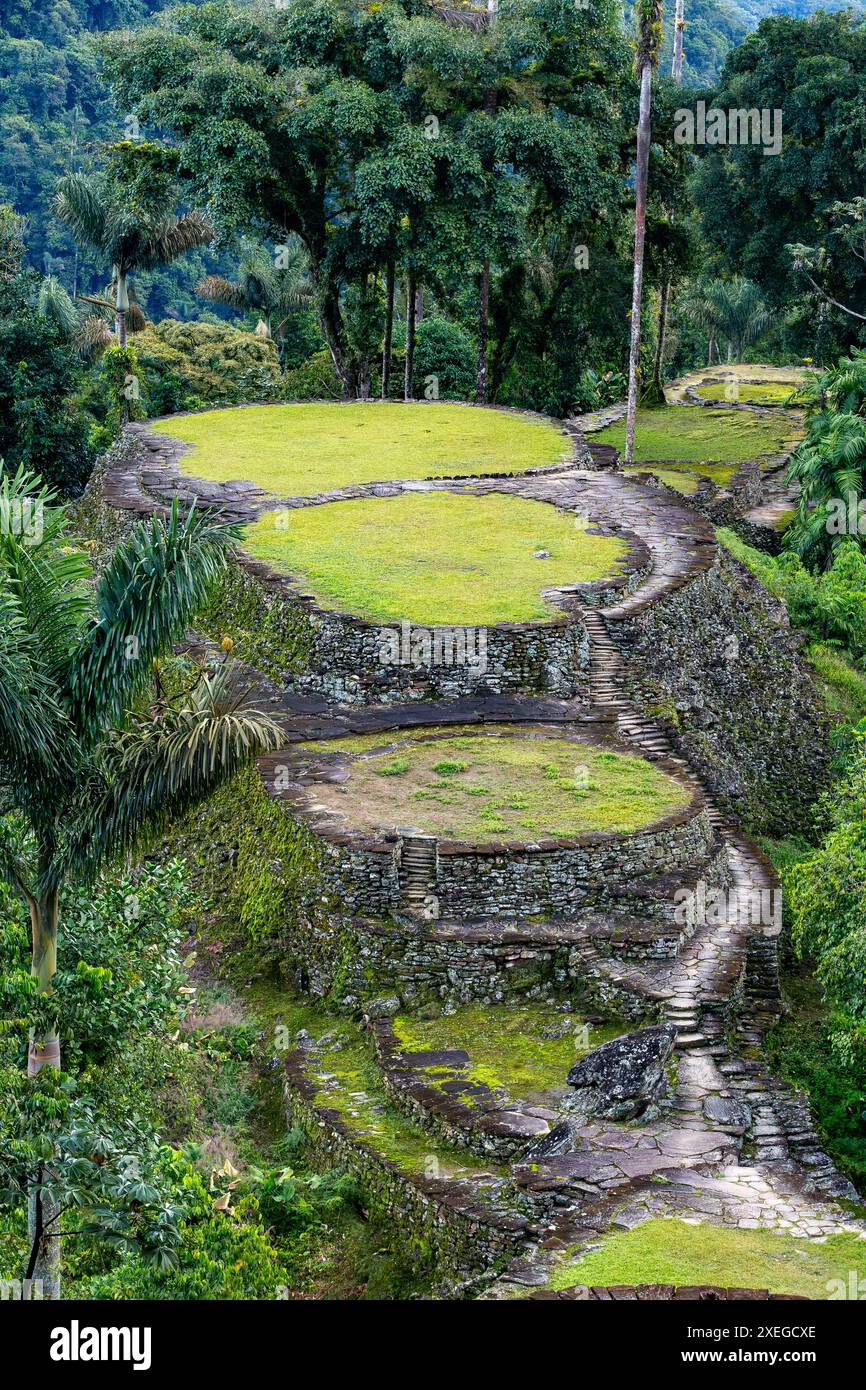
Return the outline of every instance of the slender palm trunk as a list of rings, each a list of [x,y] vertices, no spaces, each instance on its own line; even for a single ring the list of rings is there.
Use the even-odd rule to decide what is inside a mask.
[[[636,210],[630,352],[629,357],[629,382],[626,429],[625,463],[631,463],[633,459],[638,382],[638,365],[640,345],[641,309],[645,233],[648,162],[651,116],[651,66],[647,61],[641,69],[640,103],[637,142],[636,177]]]
[[[404,400],[410,402],[413,398],[413,386],[416,310],[416,282],[414,269],[410,268],[407,275],[406,300],[406,337],[404,391]]]
[[[126,318],[129,307],[128,279],[126,274],[115,267],[116,287],[116,329],[117,343],[120,348],[124,348],[127,343],[127,333]]]
[[[389,260],[386,269],[386,306],[381,385],[381,396],[383,400],[387,400],[390,384],[391,360],[393,333],[394,306],[395,292],[395,269],[393,260]]]
[[[40,1162],[33,1177],[28,1198],[28,1222],[30,1254],[25,1275],[26,1286],[43,1299],[60,1299],[60,1241],[57,1229],[58,1209],[55,1200],[47,1194],[42,1185],[50,1171],[44,1162]],[[31,973],[36,977],[38,994],[51,994],[56,970],[57,950],[58,895],[54,892],[30,901],[32,939]],[[50,1029],[40,1037],[31,1034],[28,1050],[28,1077],[36,1077],[43,1067],[61,1068],[60,1041],[56,1030]]]
[[[673,58],[672,63],[672,76],[675,82],[680,83],[682,78],[683,56],[684,0],[676,0],[675,9]]]

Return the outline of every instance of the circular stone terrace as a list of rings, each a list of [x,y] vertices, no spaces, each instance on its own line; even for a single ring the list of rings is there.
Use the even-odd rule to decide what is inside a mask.
[[[196,413],[133,429],[146,458],[109,480],[109,498],[116,506],[163,507],[173,498],[210,505],[244,526],[240,564],[263,606],[285,609],[280,622],[288,636],[270,671],[292,688],[352,703],[526,692],[571,698],[587,694],[589,641],[579,615],[582,602],[611,602],[636,584],[649,566],[649,551],[633,532],[586,508],[581,485],[565,491],[550,486],[589,458],[584,444],[554,420],[469,404],[369,404],[245,407]],[[222,619],[226,631],[243,625],[229,607]],[[305,649],[304,670],[293,670],[293,652]]]
[[[400,909],[429,917],[478,917],[503,911],[565,915],[578,908],[595,907],[642,876],[707,864],[717,847],[699,788],[671,766],[636,755],[600,730],[523,723],[476,726],[430,726],[298,743],[267,760],[266,783],[328,845],[330,886],[357,915],[384,915]]]

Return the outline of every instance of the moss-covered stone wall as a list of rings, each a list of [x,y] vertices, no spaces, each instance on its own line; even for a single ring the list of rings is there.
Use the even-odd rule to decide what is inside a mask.
[[[627,685],[630,697],[661,724],[722,806],[734,811],[755,834],[784,835],[803,828],[807,794],[820,788],[827,770],[828,728],[823,701],[805,664],[800,658],[800,636],[789,628],[785,611],[732,556],[720,549],[711,569],[622,624],[611,624],[611,633],[628,657]]]

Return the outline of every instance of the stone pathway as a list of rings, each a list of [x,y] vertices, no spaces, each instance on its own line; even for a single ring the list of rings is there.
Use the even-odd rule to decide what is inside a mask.
[[[470,1078],[471,1058],[463,1051],[408,1053],[400,1048],[389,1023],[373,1020],[384,1084],[395,1103],[458,1146],[514,1161],[492,1224],[524,1247],[489,1296],[499,1297],[546,1282],[551,1263],[564,1249],[597,1244],[604,1234],[659,1216],[751,1229],[783,1230],[806,1240],[852,1230],[866,1238],[866,1226],[832,1204],[832,1198],[856,1196],[821,1147],[806,1098],[767,1072],[758,1050],[764,1032],[780,1011],[777,944],[773,931],[752,920],[751,903],[778,886],[771,864],[734,821],[718,809],[706,784],[702,790],[722,857],[730,908],[721,918],[672,931],[664,921],[617,919],[615,914],[567,922],[439,922],[427,929],[464,940],[569,944],[587,976],[634,998],[676,1028],[677,1084],[651,1124],[563,1124],[561,1115],[485,1088]],[[420,484],[478,493],[497,490],[548,501],[633,537],[640,560],[618,584],[573,587],[562,595],[563,607],[584,622],[590,642],[590,703],[511,696],[347,708],[315,696],[291,694],[254,673],[255,695],[269,703],[286,728],[287,743],[434,724],[526,721],[592,727],[701,783],[656,723],[625,698],[628,650],[624,623],[712,567],[717,547],[710,523],[671,495],[612,470],[616,451],[583,440],[578,422],[568,422],[575,446],[573,462],[541,474]],[[135,513],[164,509],[165,488],[178,457],[155,435],[144,445],[139,430],[135,459],[109,476],[105,496],[114,507]],[[435,1178],[436,1199],[457,1204],[470,1223],[491,1221],[489,1204],[479,1198],[478,1176],[456,1173]],[[220,491],[221,503],[241,519],[255,513],[262,495],[243,482]],[[405,893],[413,901],[424,888],[426,853],[421,844],[407,871]],[[291,1063],[292,1083],[310,1102],[314,1089],[298,1054]],[[273,770],[286,756],[278,753],[261,760],[265,783],[275,796]],[[328,1118],[347,1142],[360,1141],[335,1111]],[[508,1214],[514,1192],[534,1216]],[[663,949],[653,959],[652,944],[670,940],[676,956]],[[424,1073],[432,1065],[440,1074],[434,1087]]]

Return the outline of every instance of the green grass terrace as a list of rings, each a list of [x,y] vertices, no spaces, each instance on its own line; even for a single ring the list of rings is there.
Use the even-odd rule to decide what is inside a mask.
[[[740,463],[788,452],[799,439],[796,423],[782,416],[765,417],[721,407],[717,409],[676,405],[637,411],[634,463],[665,462],[704,465]],[[611,444],[622,452],[625,445],[625,421],[607,427],[592,437],[599,442]]]
[[[545,730],[502,725],[483,730],[432,728],[403,737],[387,734],[358,736],[302,746],[327,755],[350,754],[349,780],[336,787],[329,781],[315,787],[316,801],[343,815],[350,826],[370,831],[391,825],[410,825],[441,838],[480,842],[529,841],[539,837],[568,838],[595,832],[630,833],[685,809],[691,799],[687,789],[667,773],[640,757],[549,734]]]
[[[340,610],[372,621],[475,625],[550,619],[562,613],[543,592],[550,587],[595,581],[617,572],[628,550],[623,540],[592,533],[580,519],[547,503],[498,493],[479,497],[440,490],[336,502],[297,509],[268,511],[245,529],[244,548],[277,571],[300,578],[323,608]]]
[[[309,496],[339,488],[381,481],[517,472],[560,464],[571,455],[570,441],[555,424],[533,416],[449,403],[346,403],[266,405],[209,411],[161,420],[153,426],[156,432],[192,446],[180,465],[188,475],[217,482],[248,480],[277,497]]]

